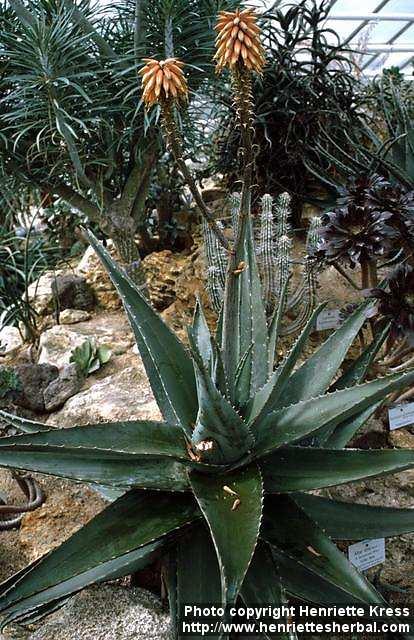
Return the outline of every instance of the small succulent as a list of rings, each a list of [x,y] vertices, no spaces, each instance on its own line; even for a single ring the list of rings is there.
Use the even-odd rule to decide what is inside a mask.
[[[325,258],[329,262],[338,260],[346,263],[352,268],[363,261],[387,255],[392,248],[394,232],[386,223],[392,214],[377,212],[372,212],[367,209],[351,208],[342,207],[323,215],[318,250],[320,256]]]
[[[95,340],[87,340],[80,346],[75,348],[72,352],[70,358],[70,362],[76,364],[80,374],[86,377],[90,374],[99,370],[101,366],[105,364],[110,360],[111,352],[106,346],[97,346]]]
[[[396,268],[389,277],[387,281],[388,289],[380,288],[371,289],[367,295],[378,300],[378,315],[391,323],[391,330],[390,337],[394,339],[403,337],[407,337],[410,343],[414,345],[414,268],[406,263],[402,263]]]

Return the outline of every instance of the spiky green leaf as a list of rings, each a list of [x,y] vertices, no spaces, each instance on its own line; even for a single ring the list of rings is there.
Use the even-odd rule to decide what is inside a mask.
[[[176,425],[172,425],[162,422],[143,420],[103,423],[73,427],[66,429],[52,429],[48,426],[48,431],[5,438],[0,441],[0,446],[10,449],[15,445],[18,450],[33,444],[32,451],[39,451],[43,446],[48,450],[65,447],[65,451],[81,449],[81,453],[87,456],[97,450],[102,451],[102,457],[125,453],[139,458],[150,456],[160,458],[165,457],[180,460],[188,460],[186,441],[181,429]]]
[[[376,337],[361,354],[358,358],[356,358],[353,362],[338,380],[332,386],[332,391],[344,389],[352,385],[361,383],[364,379],[373,361],[377,355],[385,341],[389,333],[390,328],[388,325],[383,331],[376,336]]]
[[[323,438],[321,446],[326,447],[328,449],[341,449],[345,448],[359,430],[371,417],[381,405],[385,402],[382,400],[375,403],[356,416],[349,419],[339,424],[331,430],[329,428],[329,435],[327,438]],[[317,442],[314,446],[318,446]]]
[[[208,529],[204,523],[200,523],[189,530],[188,535],[183,536],[177,546],[177,609],[181,622],[185,620],[183,616],[185,605],[198,605],[203,606],[207,603],[221,603],[221,586],[220,573],[215,549]],[[191,640],[198,640],[199,635],[187,636]],[[210,637],[218,639],[221,635],[217,634]],[[183,637],[178,634],[178,638]]]
[[[231,257],[224,298],[223,325],[223,342],[224,362],[231,390],[231,399],[240,406],[246,403],[250,396],[266,382],[268,369],[268,331],[260,281],[253,242],[250,207],[241,216],[240,222],[241,228],[238,237],[238,244],[234,249],[234,253]],[[250,365],[245,368],[246,379],[239,384],[239,390],[243,394],[237,397],[235,385],[236,373],[240,361],[250,348],[248,358]]]
[[[43,558],[21,577],[9,580],[0,588],[0,609],[7,617],[7,621],[62,598],[96,581],[103,579],[105,571],[121,572],[123,562],[127,572],[131,561],[139,562],[147,557],[152,558],[158,542],[166,539],[200,516],[193,498],[186,496],[178,496],[157,492],[131,491],[113,503],[65,542]],[[120,562],[114,562],[118,558]]]
[[[35,433],[41,431],[47,431],[51,429],[51,426],[46,424],[20,417],[20,416],[13,415],[2,410],[0,410],[0,418],[20,431],[27,433]]]
[[[246,468],[221,476],[209,476],[194,472],[190,472],[190,482],[197,501],[209,527],[216,551],[220,569],[222,590],[222,598],[223,604],[235,602],[247,571],[255,549],[261,524],[262,510],[263,485],[261,475],[257,466],[253,464]]]
[[[286,308],[286,301],[289,283],[289,279],[284,282],[280,295],[279,304],[275,309],[269,323],[269,330],[268,359],[269,363],[268,372],[269,377],[272,375],[277,357],[277,347],[283,318]]]
[[[384,602],[382,598],[370,583],[347,559],[338,549],[320,527],[288,496],[282,496],[267,499],[262,531],[262,537],[288,557],[347,593],[351,601],[359,600],[360,602],[376,604]]]
[[[268,414],[262,419],[258,418],[251,428],[255,439],[254,452],[256,456],[260,456],[278,447],[298,441],[299,439],[328,425],[333,427],[358,414],[378,401],[385,398],[388,393],[402,388],[414,381],[414,372],[409,372],[405,374],[395,374],[367,383],[301,402]]]
[[[282,586],[281,577],[277,570],[276,564],[268,545],[262,541],[259,541],[254,555],[243,584],[241,591],[241,596],[246,606],[250,607],[255,606],[281,606],[286,603],[286,597]],[[263,633],[263,638],[279,638],[279,640],[298,640],[295,633],[269,633]],[[286,616],[280,622],[287,623]]]
[[[192,363],[187,351],[175,335],[152,308],[127,275],[114,261],[109,254],[97,240],[91,232],[87,232],[88,239],[108,272],[122,300],[136,340],[153,392],[164,418],[169,422],[180,424],[189,433],[194,422],[197,412],[195,381]]]
[[[253,440],[246,424],[229,402],[218,390],[205,367],[201,356],[198,351],[193,333],[190,329],[188,333],[193,357],[197,383],[197,388],[199,411],[191,441],[196,449],[203,446],[207,441],[212,447],[204,450],[203,459],[214,464],[232,463],[240,459],[252,445]]]
[[[309,494],[300,493],[291,496],[294,501],[305,511],[310,518],[316,521],[329,537],[340,540],[354,540],[394,536],[414,532],[414,509],[410,508],[404,509],[400,508],[382,507],[337,501]]]
[[[343,448],[352,438],[355,434],[371,416],[382,403],[381,401],[373,403],[366,409],[356,416],[339,423],[338,425],[329,425],[313,435],[312,440],[312,446],[319,447],[325,446],[328,448]],[[362,383],[375,357],[378,353],[386,338],[389,333],[389,326],[387,326],[362,353],[336,382],[332,386],[332,391],[341,390],[356,384]]]
[[[176,425],[172,426],[168,434],[166,424],[144,422],[138,423],[105,424],[86,427],[77,427],[66,430],[56,430],[0,439],[0,467],[14,468],[48,474],[80,481],[125,489],[132,487],[163,489],[170,491],[183,491],[189,488],[185,468],[177,459],[190,463],[182,437],[176,437],[179,429]]]
[[[326,341],[290,378],[284,394],[279,403],[279,407],[288,406],[297,402],[321,395],[326,391],[337,373],[350,347],[365,321],[369,302],[363,302],[354,312]]]
[[[290,384],[290,376],[299,358],[302,353],[310,334],[315,326],[318,315],[326,305],[322,304],[316,309],[292,348],[284,360],[280,365],[272,374],[269,380],[252,398],[246,409],[246,415],[249,423],[256,421],[258,422],[281,404],[280,400],[284,397],[286,387]]]
[[[362,450],[356,449],[334,450],[299,447],[291,447],[278,450],[267,458],[262,459],[260,463],[266,492],[273,493],[312,490],[380,476],[403,471],[413,468],[414,464],[414,450]]]

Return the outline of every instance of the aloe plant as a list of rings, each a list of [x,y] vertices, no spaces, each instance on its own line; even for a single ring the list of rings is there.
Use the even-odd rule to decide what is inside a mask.
[[[347,370],[341,371],[347,353],[364,324],[371,301],[364,301],[310,358],[303,360],[304,348],[322,307],[317,308],[283,361],[277,359],[284,304],[267,320],[254,245],[250,210],[253,148],[249,126],[245,126],[243,188],[237,213],[236,238],[230,249],[222,312],[215,336],[209,332],[201,304],[197,303],[186,347],[161,319],[125,271],[118,266],[91,232],[85,232],[122,298],[163,421],[138,420],[58,429],[1,412],[1,416],[26,434],[0,439],[0,466],[39,472],[120,490],[122,495],[59,547],[0,585],[0,610],[4,615],[3,624],[34,621],[61,606],[72,595],[88,585],[136,572],[156,560],[161,562],[176,637],[182,637],[179,624],[184,604],[250,602],[279,605],[289,596],[320,603],[384,603],[382,596],[333,543],[338,539],[360,539],[414,532],[414,511],[343,503],[307,493],[313,490],[414,468],[414,450],[362,450],[346,448],[351,438],[390,394],[414,382],[414,371],[364,382],[368,368],[387,335],[380,335]],[[250,120],[250,81],[239,59],[234,70],[240,119]],[[214,224],[200,197],[196,203],[226,251],[228,241]],[[167,135],[174,133],[172,110],[168,110]],[[180,151],[176,137],[172,139],[178,158]],[[164,84],[157,83],[158,98]]]
[[[196,308],[192,326],[188,328],[189,350],[180,342],[92,234],[88,236],[121,296],[164,422],[135,421],[46,430],[44,425],[5,414],[0,415],[28,433],[0,440],[0,466],[34,471],[123,490],[124,494],[58,548],[1,585],[0,607],[6,616],[3,623],[32,620],[58,607],[73,593],[94,582],[128,574],[159,558],[164,562],[173,617],[186,602],[234,602],[239,597],[250,600],[252,591],[266,602],[269,593],[282,602],[285,592],[312,601],[381,603],[383,598],[332,542],[338,538],[357,539],[399,534],[414,530],[414,512],[406,509],[390,509],[342,503],[306,494],[311,490],[400,471],[414,466],[414,450],[350,450],[344,446],[389,393],[414,382],[414,371],[361,383],[380,341],[373,345],[339,379],[335,380],[348,350],[364,322],[369,302],[364,302],[313,355],[298,368],[297,364],[320,309],[316,311],[284,362],[275,362],[279,323],[275,320],[267,327],[251,232],[250,216],[245,217],[234,258],[247,266],[228,273],[226,286],[228,297],[222,324],[217,336],[210,335],[200,303]],[[257,591],[256,579],[259,572],[264,587]],[[312,436],[312,446],[301,446],[301,441]]]

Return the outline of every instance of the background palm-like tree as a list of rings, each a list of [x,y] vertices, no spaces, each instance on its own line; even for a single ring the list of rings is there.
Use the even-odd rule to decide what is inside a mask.
[[[0,177],[31,185],[52,196],[64,199],[113,239],[123,261],[136,282],[143,282],[139,252],[134,237],[136,231],[145,221],[145,203],[154,168],[163,151],[162,141],[154,126],[159,112],[145,113],[140,98],[136,72],[145,56],[163,57],[176,55],[188,63],[187,72],[190,89],[193,96],[214,72],[212,63],[213,25],[217,12],[223,5],[222,0],[123,0],[109,4],[92,6],[89,2],[66,0],[5,0],[0,8]]]

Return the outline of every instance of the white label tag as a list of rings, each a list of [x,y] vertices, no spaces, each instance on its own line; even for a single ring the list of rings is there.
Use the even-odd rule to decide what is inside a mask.
[[[389,408],[388,412],[389,418],[389,425],[391,431],[396,429],[414,424],[414,401],[409,403],[400,404]]]
[[[379,539],[371,539],[362,541],[349,546],[348,551],[348,556],[351,563],[360,570],[364,571],[385,561],[385,541],[384,537]]]
[[[340,313],[340,309],[323,309],[319,314],[317,318],[316,326],[316,330],[320,331],[338,328],[341,324]]]

